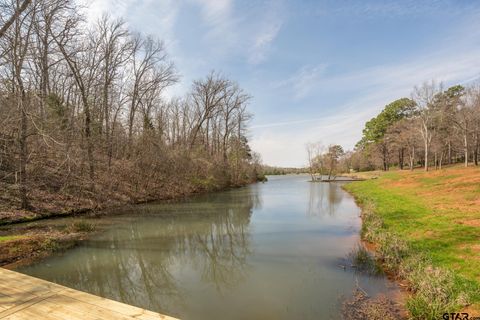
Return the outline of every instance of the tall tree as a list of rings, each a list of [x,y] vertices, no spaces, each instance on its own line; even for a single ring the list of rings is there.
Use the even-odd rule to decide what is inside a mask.
[[[437,88],[437,84],[433,81],[430,83],[425,82],[421,87],[415,87],[413,92],[412,97],[416,104],[418,117],[419,129],[424,145],[424,167],[425,171],[428,171],[429,165],[429,156],[431,143],[436,130],[435,121],[438,109],[438,105],[434,103],[436,95],[441,90]]]
[[[359,147],[368,147],[372,145],[376,146],[380,152],[384,171],[387,171],[389,166],[389,139],[386,135],[388,129],[401,119],[412,116],[415,106],[415,102],[407,98],[401,98],[387,105],[378,116],[372,119],[366,123],[361,141],[356,145]]]

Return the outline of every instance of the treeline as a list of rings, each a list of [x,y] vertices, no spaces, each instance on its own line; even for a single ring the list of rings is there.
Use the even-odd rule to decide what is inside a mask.
[[[446,89],[432,81],[414,89],[410,98],[402,98],[387,105],[380,114],[366,123],[362,138],[358,143],[355,150],[350,156],[351,168],[357,171],[376,169],[388,170],[392,166],[397,166],[400,170],[408,167],[411,171],[417,166],[422,166],[426,171],[430,168],[440,169],[446,164],[464,163],[465,167],[471,164],[478,166],[480,151],[480,88],[476,86],[465,87],[458,85]]]
[[[402,98],[394,101],[387,105],[377,116],[366,122],[361,140],[357,143],[353,151],[344,151],[342,147],[334,144],[325,147],[319,142],[306,144],[309,166],[309,171],[313,180],[319,179],[327,174],[329,179],[341,173],[364,171],[379,169],[386,171],[395,166],[400,169],[422,167],[427,171],[431,168],[440,169],[445,165],[460,163],[478,166],[480,153],[480,87],[476,85],[467,87],[456,85],[446,89],[432,81],[414,89],[410,98]]]
[[[259,169],[259,156],[251,152],[246,137],[247,124],[251,117],[246,108],[251,97],[236,83],[215,72],[193,82],[190,92],[184,96],[168,100],[163,96],[166,89],[179,81],[179,75],[160,40],[130,30],[123,21],[104,16],[93,25],[87,23],[74,0],[0,0],[0,182],[4,190],[1,204],[25,209],[48,210],[45,205],[67,206],[75,201],[79,205],[116,201],[123,202],[147,200],[247,183],[256,180]]]
[[[262,167],[262,173],[265,175],[278,175],[297,174],[304,173],[308,171],[306,168],[302,168],[284,167],[280,167],[264,165]]]

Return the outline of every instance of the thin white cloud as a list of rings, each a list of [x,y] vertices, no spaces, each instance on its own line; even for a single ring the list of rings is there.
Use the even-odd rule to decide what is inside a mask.
[[[385,105],[394,100],[403,97],[408,97],[414,85],[433,79],[439,82],[444,82],[446,86],[473,81],[480,77],[480,66],[477,61],[480,54],[480,45],[470,35],[463,37],[456,37],[456,45],[432,51],[434,53],[418,57],[417,59],[406,62],[377,66],[334,76],[322,76],[322,67],[315,72],[315,67],[304,67],[285,80],[273,85],[284,88],[290,88],[292,94],[298,97],[314,91],[320,95],[341,95],[347,92],[351,97],[348,102],[342,105],[338,105],[328,113],[323,107],[320,111],[327,114],[323,117],[319,114],[311,113],[312,119],[289,120],[263,124],[252,127],[253,137],[251,143],[253,149],[260,152],[265,163],[281,166],[300,166],[305,165],[305,143],[321,140],[325,144],[338,143],[349,149],[354,147],[355,143],[360,139],[362,129],[366,121],[377,114]],[[303,90],[301,86],[295,88],[294,83],[301,83],[304,78],[303,84],[308,84],[308,90]]]
[[[215,55],[227,56],[234,54],[240,54],[246,57],[249,64],[256,65],[262,63],[267,59],[272,47],[273,43],[280,31],[283,23],[282,12],[282,0],[276,0],[268,1],[259,6],[264,9],[256,11],[262,13],[258,16],[249,16],[248,13],[241,10],[245,4],[231,0],[189,0],[201,7],[201,16],[203,21],[209,29],[205,36],[205,40],[209,43]]]
[[[315,66],[303,66],[291,76],[288,79],[274,83],[273,83],[272,87],[278,89],[290,89],[292,92],[295,100],[299,100],[309,95],[319,84],[326,70],[327,66],[326,64],[320,64]]]
[[[225,23],[225,21],[229,20],[231,15],[232,7],[232,0],[194,0],[202,6],[202,13],[205,21],[212,25],[221,25]]]
[[[347,148],[352,148],[361,132],[365,121],[375,115],[378,110],[375,106],[391,98],[387,92],[376,95],[368,96],[338,108],[341,110],[333,115],[302,121],[293,121],[279,125],[253,127],[253,138],[251,141],[252,149],[256,151],[260,151],[264,162],[271,165],[290,167],[300,167],[306,165],[306,158],[305,143],[321,140],[325,145],[334,144],[340,144]]]
[[[107,13],[113,16],[118,17],[124,17],[128,10],[130,6],[134,4],[138,4],[138,1],[132,0],[79,0],[80,4],[86,7],[86,16],[88,21],[92,23],[99,19],[102,15]]]
[[[282,25],[282,21],[277,18],[272,18],[272,21],[264,24],[259,32],[255,36],[253,45],[250,50],[248,59],[249,63],[255,65],[263,62],[266,60],[272,45],[280,30]]]
[[[255,24],[255,29],[253,35],[252,43],[248,52],[248,62],[253,65],[256,65],[266,61],[272,50],[272,46],[279,34],[284,23],[285,18],[284,5],[283,0],[272,0],[265,3],[265,8],[261,11],[265,13],[261,18],[259,25]]]
[[[235,27],[236,23],[236,18],[234,14],[234,5],[233,0],[189,0],[193,3],[199,6],[203,23],[209,28],[205,36],[205,41],[207,41],[209,46],[214,50],[211,51],[225,55],[236,46],[238,38],[238,28]]]
[[[313,118],[315,119],[308,118],[310,119],[305,119],[288,121],[271,123],[262,124],[251,126],[250,125],[250,129],[268,128],[272,127],[287,126],[298,124],[321,121],[325,119],[323,118]]]

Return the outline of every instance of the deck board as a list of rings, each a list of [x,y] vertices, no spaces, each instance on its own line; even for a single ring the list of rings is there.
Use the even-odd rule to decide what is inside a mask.
[[[108,299],[100,297],[39,279],[16,272],[0,268],[0,319],[5,320],[43,319],[48,320],[64,319],[79,320],[91,320],[110,319],[129,320],[133,319],[142,320],[175,320],[175,318]]]

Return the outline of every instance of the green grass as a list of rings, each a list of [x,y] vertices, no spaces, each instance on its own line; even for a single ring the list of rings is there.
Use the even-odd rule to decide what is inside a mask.
[[[463,219],[466,213],[461,210],[453,210],[447,206],[455,204],[446,190],[443,194],[441,188],[447,187],[451,180],[460,177],[456,174],[417,177],[413,174],[386,173],[378,179],[352,183],[345,186],[345,189],[353,194],[362,206],[368,206],[378,220],[371,222],[364,221],[363,236],[368,240],[378,244],[384,261],[393,272],[399,272],[405,263],[419,266],[402,275],[408,280],[420,282],[424,278],[430,279],[433,291],[447,289],[448,295],[456,298],[437,301],[426,293],[430,289],[417,290],[417,294],[406,304],[414,318],[433,319],[442,312],[454,312],[450,310],[441,310],[442,307],[459,308],[467,301],[478,304],[480,300],[480,271],[478,253],[474,254],[471,248],[479,243],[480,235],[478,227],[455,223],[459,219]],[[465,199],[477,199],[478,194],[465,191]],[[432,277],[424,270],[433,268],[441,274]],[[418,258],[428,261],[428,266],[417,262]],[[438,203],[443,202],[447,205],[445,209],[439,209]],[[468,181],[460,183],[463,187],[472,187]],[[409,182],[402,185],[403,180],[408,178]],[[437,286],[443,286],[443,288],[434,287],[437,279]],[[477,260],[468,258],[477,256]],[[419,284],[412,283],[413,288]],[[400,249],[394,246],[405,246]],[[418,276],[411,276],[417,272]]]
[[[14,240],[18,240],[23,238],[26,236],[13,235],[11,236],[0,236],[0,243]]]
[[[480,268],[467,259],[458,259],[462,246],[474,245],[479,243],[479,231],[477,227],[453,223],[451,215],[436,214],[434,210],[427,207],[419,197],[396,192],[390,188],[383,188],[380,180],[370,180],[347,185],[346,189],[354,194],[361,203],[370,201],[375,204],[375,212],[382,218],[386,228],[391,231],[396,233],[408,242],[413,248],[430,253],[432,260],[442,266],[451,268],[468,277],[473,279],[480,277]]]

